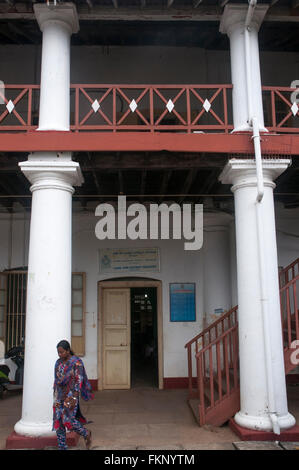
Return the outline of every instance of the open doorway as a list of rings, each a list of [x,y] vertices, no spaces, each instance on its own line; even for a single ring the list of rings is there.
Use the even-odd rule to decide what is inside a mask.
[[[162,303],[162,281],[136,278],[121,279],[98,281],[98,390],[123,389],[128,389],[142,386],[163,388],[163,326]]]
[[[157,289],[154,287],[141,288],[131,288],[130,296],[131,300],[131,387],[145,386],[158,387],[158,349],[157,326]]]

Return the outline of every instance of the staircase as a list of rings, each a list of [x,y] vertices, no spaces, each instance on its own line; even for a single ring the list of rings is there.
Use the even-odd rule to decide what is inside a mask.
[[[206,424],[220,426],[230,419],[240,408],[239,362],[238,343],[238,306],[235,306],[206,328],[198,335],[188,342],[185,346],[188,356],[188,382],[189,394],[188,401],[200,427]],[[279,279],[283,338],[285,365],[285,374],[289,373],[297,366],[291,362],[291,356],[294,351],[294,341],[299,339],[299,317],[297,288],[299,283],[299,258],[279,272]]]

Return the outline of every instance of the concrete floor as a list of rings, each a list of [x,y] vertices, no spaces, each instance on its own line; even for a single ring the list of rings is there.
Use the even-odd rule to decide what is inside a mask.
[[[95,399],[89,402],[81,400],[83,413],[88,421],[93,421],[86,426],[93,432],[92,449],[117,449],[121,450],[138,449],[183,449],[190,450],[217,449],[234,450],[233,442],[239,441],[238,437],[233,433],[227,425],[217,428],[209,426],[199,427],[187,403],[187,390],[160,390],[148,387],[138,387],[131,390],[104,391],[95,393]],[[20,419],[21,411],[21,395],[7,395],[0,402],[0,449],[4,449],[6,438],[13,430],[14,424]],[[289,409],[299,424],[299,386],[288,386]],[[81,438],[77,447],[84,449],[84,442]]]

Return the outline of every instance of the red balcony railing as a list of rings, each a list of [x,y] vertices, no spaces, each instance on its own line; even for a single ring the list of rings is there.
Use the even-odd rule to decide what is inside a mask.
[[[89,131],[104,132],[179,132],[186,133],[203,132],[228,133],[233,130],[232,101],[232,84],[208,85],[115,85],[89,84],[77,84],[70,87],[70,130],[77,132]],[[17,131],[31,131],[36,129],[38,125],[40,86],[36,85],[5,85],[5,89],[0,89],[0,131],[8,132]],[[265,125],[270,132],[281,133],[294,133],[299,132],[299,110],[291,101],[291,94],[295,90],[287,87],[263,87],[263,94]]]

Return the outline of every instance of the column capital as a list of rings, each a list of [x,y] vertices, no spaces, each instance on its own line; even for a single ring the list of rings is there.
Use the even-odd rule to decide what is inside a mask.
[[[68,27],[70,34],[79,32],[79,24],[77,12],[75,4],[69,2],[64,4],[50,5],[38,3],[33,5],[35,16],[42,32],[47,23],[52,22],[59,23],[64,23]]]
[[[224,184],[233,184],[232,192],[241,187],[257,186],[256,167],[255,159],[236,159],[238,158],[229,160],[220,175],[219,180]],[[274,180],[288,168],[291,163],[291,159],[262,159],[264,182],[265,186],[275,187]]]
[[[29,161],[20,162],[19,165],[22,171],[32,185],[30,189],[32,192],[39,189],[58,189],[68,191],[73,193],[73,186],[81,186],[84,180],[81,171],[79,163],[72,161],[69,156],[65,156],[60,159],[54,160],[50,158],[40,158],[41,154],[30,154],[28,160]]]
[[[227,4],[224,9],[221,19],[219,29],[221,33],[230,35],[232,31],[241,25],[244,27],[247,13],[248,9],[248,5],[240,4]],[[258,31],[263,21],[265,15],[270,5],[262,4],[256,5],[251,23],[251,27],[256,29]]]

